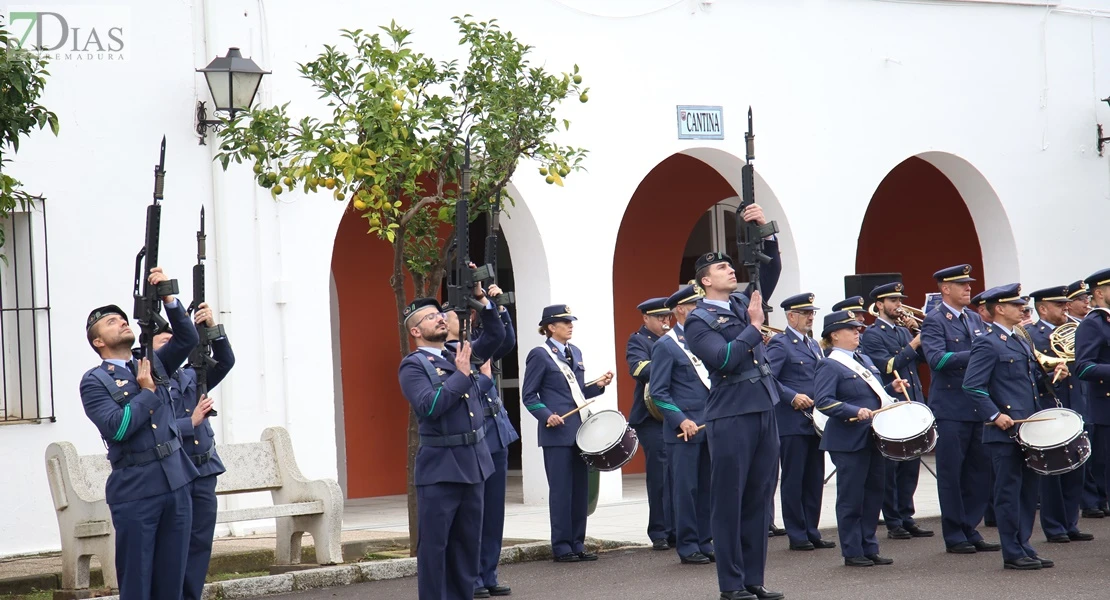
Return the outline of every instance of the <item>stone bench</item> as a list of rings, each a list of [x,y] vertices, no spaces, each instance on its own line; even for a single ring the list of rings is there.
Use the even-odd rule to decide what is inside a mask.
[[[262,432],[261,442],[219,445],[218,451],[227,471],[217,479],[216,495],[271,491],[273,506],[217,511],[217,524],[272,518],[276,519],[275,565],[295,565],[300,563],[302,534],[307,532],[313,536],[318,565],[342,564],[341,537],[343,496],[336,480],[306,480],[297,466],[288,432],[283,427],[271,427]],[[79,456],[71,442],[55,442],[48,446],[45,457],[47,474],[57,515],[62,545],[62,590],[85,590],[89,588],[90,557],[96,555],[101,563],[105,587],[118,589],[115,565],[115,537],[109,509],[105,501],[105,485],[112,468],[104,454]]]

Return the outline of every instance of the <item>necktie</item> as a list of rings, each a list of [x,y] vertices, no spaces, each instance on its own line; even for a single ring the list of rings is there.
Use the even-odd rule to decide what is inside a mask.
[[[814,355],[816,358],[820,359],[821,355],[820,350],[815,341],[811,338],[805,336],[806,345]]]
[[[867,366],[863,359],[862,355],[858,352],[854,352],[853,355],[854,359],[861,365],[865,367]]]
[[[961,313],[959,316],[959,319],[966,333],[970,336],[971,334],[967,317],[965,313]]]
[[[571,349],[566,345],[564,354],[567,364],[573,367],[574,363],[573,356]]]
[[[130,360],[126,363],[128,368],[132,374],[132,375],[137,377],[137,368],[136,364],[134,360]]]

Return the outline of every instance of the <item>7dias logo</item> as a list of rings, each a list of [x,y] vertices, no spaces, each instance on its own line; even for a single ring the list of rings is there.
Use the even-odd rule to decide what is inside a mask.
[[[104,7],[82,7],[66,6],[44,11],[41,7],[11,7],[8,12],[7,28],[10,35],[9,44],[24,50],[43,55],[53,62],[115,62],[125,60],[125,52],[129,50],[127,46],[127,34],[130,28],[129,10]]]

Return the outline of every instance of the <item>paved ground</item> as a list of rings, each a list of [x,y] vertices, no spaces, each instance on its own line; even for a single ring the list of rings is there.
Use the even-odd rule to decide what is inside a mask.
[[[772,538],[769,552],[767,586],[785,593],[789,600],[843,600],[865,598],[881,600],[1001,598],[1012,599],[1060,600],[1103,599],[1109,597],[1106,574],[1110,564],[1110,519],[1081,519],[1081,528],[1096,534],[1096,541],[1047,544],[1038,527],[1035,531],[1032,544],[1043,555],[1056,561],[1055,568],[1031,572],[1003,571],[1000,552],[954,555],[944,553],[937,519],[924,520],[923,525],[938,532],[938,537],[901,541],[880,539],[882,554],[896,559],[892,567],[844,568],[838,549],[808,552],[789,552],[785,537]],[[718,590],[713,566],[681,565],[673,552],[654,552],[643,548],[608,552],[595,563],[557,564],[549,561],[505,566],[501,572],[502,581],[513,588],[512,598],[536,600],[583,598],[594,600],[677,598],[684,600],[717,599]],[[371,599],[417,598],[415,577],[279,596],[280,600]],[[982,531],[988,540],[997,541],[997,530],[985,527]]]

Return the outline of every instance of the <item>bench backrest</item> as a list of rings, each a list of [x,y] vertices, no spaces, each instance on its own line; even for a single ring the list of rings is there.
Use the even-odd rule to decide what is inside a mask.
[[[268,440],[259,442],[224,445],[218,446],[218,452],[227,471],[217,478],[216,494],[222,494],[274,490],[282,487],[282,476],[273,442]]]

